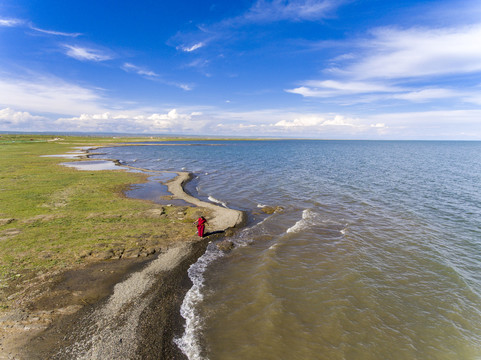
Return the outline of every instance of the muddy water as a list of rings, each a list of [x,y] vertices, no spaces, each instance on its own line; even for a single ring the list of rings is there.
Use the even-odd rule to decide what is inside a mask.
[[[189,170],[197,174],[194,191],[200,198],[211,198],[228,206],[245,210],[250,214],[250,224],[231,239],[238,246],[228,254],[220,253],[213,243],[189,273],[194,285],[185,298],[182,313],[187,320],[186,333],[176,341],[190,359],[473,359],[481,358],[481,193],[478,188],[481,183],[481,143],[471,142],[270,141],[252,142],[216,142],[218,146],[134,147],[112,149],[111,157],[128,162],[135,159],[136,166],[161,170]],[[258,211],[264,205],[283,206],[283,211],[267,216]]]

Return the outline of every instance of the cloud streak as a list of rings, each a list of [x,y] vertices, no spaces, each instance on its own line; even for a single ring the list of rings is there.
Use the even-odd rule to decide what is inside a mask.
[[[312,21],[316,21],[327,18],[340,6],[346,1],[344,0],[335,1],[330,0],[257,0],[248,10],[237,16],[226,18],[216,23],[198,26],[198,31],[187,33],[179,33],[173,38],[172,42],[182,43],[176,46],[176,50],[188,53],[193,52],[209,44],[221,43],[227,40],[231,43],[237,38],[244,38],[237,35],[243,31],[248,30],[251,25],[264,25],[284,21],[295,22]],[[251,36],[255,36],[253,31]]]
[[[0,26],[5,27],[14,27],[19,26],[24,24],[24,21],[17,19],[7,19],[3,18],[2,20],[0,17]]]
[[[77,37],[83,35],[82,33],[70,33],[52,30],[42,29],[26,21],[18,19],[12,19],[0,18],[0,27],[18,27],[25,26],[37,32],[45,34],[57,36],[72,37]]]
[[[47,30],[36,27],[31,25],[30,28],[35,31],[50,35],[60,36],[69,37],[76,37],[84,35],[81,33],[69,33],[51,30]]]
[[[205,46],[205,43],[203,42],[199,42],[193,45],[189,46],[182,45],[184,46],[178,46],[177,49],[182,51],[185,52],[192,52],[197,50]]]
[[[240,17],[235,19],[233,22],[244,22],[267,23],[282,21],[313,21],[326,18],[331,11],[339,6],[341,2],[340,1],[322,0],[276,0],[270,1],[262,0],[258,0],[245,14]]]
[[[371,79],[376,78],[393,79],[456,74],[463,74],[481,71],[481,23],[470,26],[440,29],[414,28],[403,30],[388,28],[376,29],[372,31],[373,38],[368,43],[366,47],[367,53],[363,58],[346,68],[345,72],[358,79]]]
[[[390,86],[387,84],[377,84],[357,82],[353,83],[348,81],[344,83],[339,81],[324,81],[320,82],[312,81],[307,81],[304,86],[285,90],[286,92],[300,95],[307,98],[330,99],[336,98],[338,101],[346,103],[344,99],[349,99],[348,104],[362,103],[382,101],[397,100],[415,103],[420,103],[434,101],[442,99],[455,100],[467,103],[479,104],[481,97],[480,91],[477,87],[473,88],[471,93],[468,89],[460,90],[456,90],[447,88],[423,87],[410,87]]]
[[[356,94],[375,93],[390,93],[403,91],[403,88],[388,85],[384,83],[365,82],[355,81],[343,81],[329,80],[319,81],[311,80],[303,83],[303,86],[292,89],[286,89],[285,91],[290,93],[297,94],[307,97],[327,98],[336,96],[340,96]]]
[[[443,99],[452,105],[453,102],[479,104],[481,97],[481,90],[477,84],[467,85],[465,81],[447,82],[446,86],[436,86],[436,80],[448,76],[452,78],[461,77],[467,74],[481,74],[481,23],[474,25],[437,29],[419,27],[406,29],[378,28],[371,31],[370,38],[357,41],[363,45],[355,49],[350,49],[348,56],[337,56],[335,61],[344,65],[326,69],[325,74],[331,78],[319,80],[308,80],[301,82],[300,86],[285,90],[286,92],[300,95],[306,98],[329,99],[348,105],[359,103],[397,101],[416,103],[427,103]]]
[[[101,108],[99,105],[104,100],[101,95],[97,91],[66,82],[57,78],[41,76],[27,80],[20,78],[0,78],[0,92],[2,95],[0,99],[0,106],[4,106],[21,109],[28,111],[40,113],[72,114],[77,114],[86,111],[99,112]]]
[[[113,57],[99,50],[82,47],[78,46],[68,45],[63,45],[66,50],[66,55],[80,61],[88,61],[99,62],[113,59],[111,58]]]
[[[130,63],[124,63],[122,67],[123,70],[127,72],[133,72],[139,75],[147,77],[158,77],[159,75],[153,71],[140,67]]]

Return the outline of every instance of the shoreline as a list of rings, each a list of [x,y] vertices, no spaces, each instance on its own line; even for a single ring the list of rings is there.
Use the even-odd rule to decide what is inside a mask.
[[[33,327],[11,339],[3,337],[0,359],[42,359],[46,358],[71,359],[73,353],[68,354],[69,349],[89,348],[93,351],[108,351],[102,354],[104,358],[123,354],[122,358],[158,359],[159,357],[172,359],[185,358],[173,340],[183,329],[184,320],[180,314],[180,307],[187,292],[192,285],[187,273],[188,268],[204,253],[209,241],[222,237],[221,233],[244,224],[246,220],[246,214],[240,211],[226,208],[202,201],[186,193],[184,189],[185,184],[192,179],[192,173],[176,172],[177,177],[165,183],[173,198],[183,200],[197,207],[206,209],[210,212],[209,231],[214,234],[203,239],[191,238],[181,242],[177,242],[158,255],[147,259],[97,261],[81,268],[87,272],[96,267],[106,268],[102,283],[96,282],[93,285],[101,288],[95,301],[89,304],[77,305],[62,313],[55,314],[50,313],[50,322],[37,329]],[[107,346],[103,341],[93,344],[88,337],[101,339],[95,331],[109,326],[118,329],[102,339],[112,342]],[[99,323],[95,318],[119,298],[119,292],[122,292],[122,305],[108,315]],[[105,146],[97,146],[84,149],[84,154],[76,159],[89,159],[88,152]],[[163,172],[136,168],[119,164],[121,167],[139,170],[147,174]],[[129,314],[135,316],[128,321],[129,329],[120,329],[121,324],[125,322]],[[11,318],[13,322],[23,320],[23,316]],[[137,307],[141,312],[128,309]],[[61,278],[56,285],[63,284]],[[75,334],[68,337],[64,334]],[[128,283],[136,285],[128,287]],[[90,335],[84,331],[91,331]],[[121,334],[117,340],[116,335]]]

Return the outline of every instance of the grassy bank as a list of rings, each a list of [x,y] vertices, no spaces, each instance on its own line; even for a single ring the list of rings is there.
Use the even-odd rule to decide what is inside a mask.
[[[30,136],[0,135],[0,306],[6,310],[15,300],[15,294],[21,292],[29,281],[59,270],[70,269],[90,261],[98,261],[110,255],[117,258],[132,250],[150,252],[157,251],[171,242],[192,238],[193,229],[192,223],[199,210],[192,208],[163,207],[150,202],[126,198],[122,193],[129,185],[146,181],[146,175],[121,171],[80,171],[59,165],[67,159],[40,156],[45,155],[63,154],[77,146],[93,146],[144,140],[129,138],[63,137],[54,141],[54,136]]]

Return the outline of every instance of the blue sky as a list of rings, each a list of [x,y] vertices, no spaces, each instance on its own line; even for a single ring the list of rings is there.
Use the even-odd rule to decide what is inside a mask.
[[[176,1],[142,0],[132,1],[0,0],[0,131],[60,131],[113,132],[147,134],[178,134],[306,137],[332,139],[452,139],[481,140],[481,1],[306,0]]]

